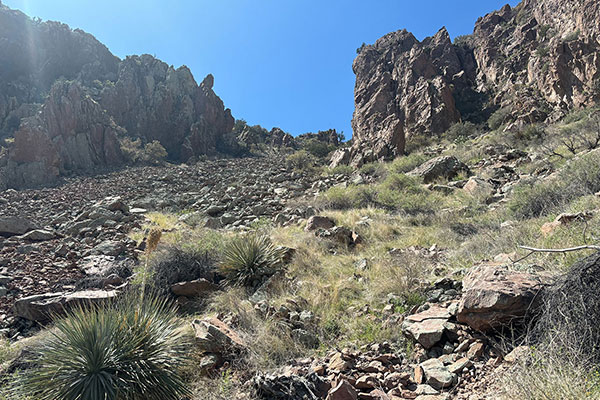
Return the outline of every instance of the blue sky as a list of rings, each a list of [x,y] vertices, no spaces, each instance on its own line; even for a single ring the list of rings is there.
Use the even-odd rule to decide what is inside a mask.
[[[198,83],[208,73],[215,75],[215,90],[237,118],[243,118],[251,124],[260,124],[268,129],[277,126],[295,135],[306,132],[335,128],[350,138],[353,107],[354,76],[351,67],[357,49],[364,42],[370,44],[386,33],[404,28],[413,32],[418,39],[435,34],[444,25],[452,37],[470,33],[478,17],[503,6],[507,1],[485,0],[444,1],[440,0],[196,0],[51,0],[2,0],[4,4],[45,20],[58,20],[91,33],[119,57],[145,53],[151,54],[177,67],[184,64],[191,68]],[[514,7],[519,1],[509,1]]]

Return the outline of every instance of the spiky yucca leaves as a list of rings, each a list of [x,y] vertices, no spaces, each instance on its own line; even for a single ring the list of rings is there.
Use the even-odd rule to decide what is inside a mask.
[[[236,286],[242,286],[250,288],[256,288],[267,278],[273,275],[283,265],[284,252],[273,245],[269,238],[264,235],[252,234],[245,236],[240,236],[232,240],[226,247],[223,253],[223,258],[219,270],[228,282]]]
[[[23,382],[25,390],[39,400],[178,400],[190,394],[178,371],[186,362],[186,355],[189,345],[189,336],[176,316],[174,306],[164,300],[148,295],[141,305],[136,297],[126,295],[127,298],[116,303],[84,308],[80,307],[68,313],[66,317],[56,322],[52,335],[35,349],[35,368],[28,373]]]

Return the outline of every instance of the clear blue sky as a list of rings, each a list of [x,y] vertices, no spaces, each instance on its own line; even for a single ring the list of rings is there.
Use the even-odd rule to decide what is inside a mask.
[[[345,133],[348,139],[351,135],[350,122],[353,110],[354,75],[351,69],[356,49],[364,42],[370,44],[386,33],[404,28],[413,32],[419,40],[434,34],[445,25],[452,37],[471,33],[477,18],[506,4],[507,0],[466,0],[462,1],[428,0],[169,0],[2,0],[4,4],[45,20],[58,20],[91,33],[119,57],[145,53],[151,54],[177,67],[184,64],[191,68],[198,83],[208,73],[215,75],[215,90],[236,117],[245,119],[251,124],[260,124],[268,129],[276,125],[295,135],[306,132],[334,128]],[[518,1],[507,1],[514,6]]]

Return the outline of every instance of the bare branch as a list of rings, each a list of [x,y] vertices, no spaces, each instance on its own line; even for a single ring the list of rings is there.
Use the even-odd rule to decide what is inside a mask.
[[[594,245],[582,245],[578,246],[569,248],[557,249],[545,249],[535,248],[527,246],[518,246],[519,248],[533,252],[559,253],[563,253],[584,250],[600,250],[600,246]]]

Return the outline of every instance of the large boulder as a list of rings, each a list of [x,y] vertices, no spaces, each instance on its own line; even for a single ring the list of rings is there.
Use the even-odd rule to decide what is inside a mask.
[[[460,172],[468,173],[470,172],[468,167],[454,156],[440,156],[425,162],[408,173],[409,175],[421,177],[425,183],[429,183],[441,178],[450,179],[455,178]]]
[[[504,327],[521,319],[534,309],[537,299],[541,298],[540,291],[544,289],[545,285],[541,278],[531,273],[511,271],[507,266],[497,265],[481,265],[472,269],[463,280],[463,293],[459,306],[457,320],[468,325],[474,329],[483,332]]]

